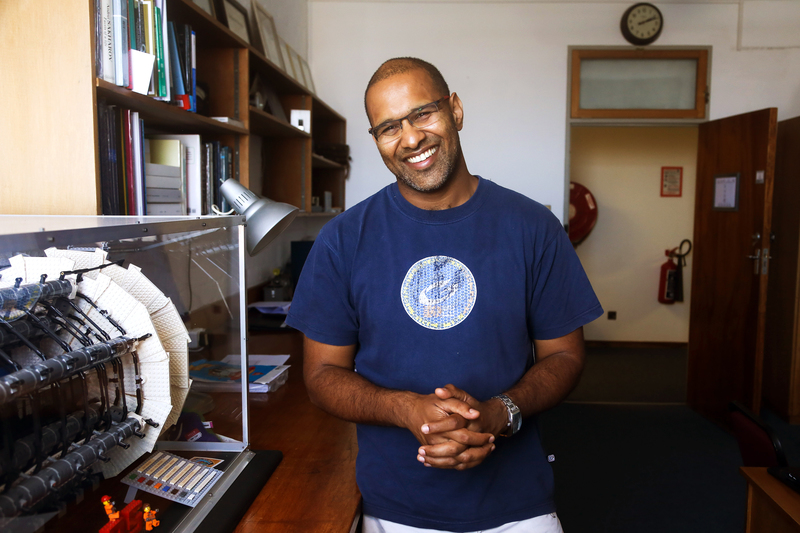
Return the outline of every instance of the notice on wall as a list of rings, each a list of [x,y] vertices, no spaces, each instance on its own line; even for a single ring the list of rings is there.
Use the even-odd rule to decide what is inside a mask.
[[[682,197],[682,175],[683,167],[661,167],[661,197]]]
[[[714,177],[714,210],[738,211],[739,178],[739,174],[734,175],[718,176]]]

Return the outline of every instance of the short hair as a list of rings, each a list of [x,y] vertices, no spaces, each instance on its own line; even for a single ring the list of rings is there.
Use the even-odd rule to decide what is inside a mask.
[[[422,70],[427,73],[434,86],[442,95],[446,96],[450,94],[449,87],[441,73],[435,66],[428,62],[418,58],[410,57],[399,57],[387,60],[377,69],[370,79],[364,94],[364,104],[368,119],[369,117],[367,106],[367,94],[371,87],[377,83],[392,76],[417,69]]]

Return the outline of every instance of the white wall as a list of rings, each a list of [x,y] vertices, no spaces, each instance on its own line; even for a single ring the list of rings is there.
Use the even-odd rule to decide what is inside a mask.
[[[619,31],[619,19],[630,2],[480,2],[466,1],[436,2],[352,2],[309,0],[309,60],[320,97],[347,118],[353,166],[347,189],[347,203],[351,206],[393,180],[367,133],[368,125],[363,109],[363,92],[370,76],[383,60],[396,56],[415,55],[436,64],[465,104],[465,122],[462,141],[469,169],[551,206],[563,221],[567,92],[567,47],[571,45],[626,45]],[[780,120],[800,114],[800,49],[736,49],[739,44],[739,3],[657,3],[665,18],[665,29],[656,45],[712,46],[711,119],[767,107],[778,106]],[[797,46],[800,33],[793,26],[761,18],[754,24],[743,23],[743,46],[767,46],[777,42]],[[758,12],[760,6],[793,6],[795,2],[747,2],[742,12]],[[784,37],[778,40],[768,36],[778,33]]]
[[[612,321],[604,317],[584,326],[586,340],[688,343],[692,254],[687,259],[687,267],[683,269],[685,302],[670,305],[660,304],[657,300],[661,264],[665,262],[664,250],[677,247],[683,239],[693,240],[693,218],[695,194],[698,128],[694,127],[615,127],[573,127],[571,137],[570,180],[586,186],[592,193],[598,206],[598,220],[592,231],[576,250],[597,295],[606,311],[616,311],[617,319]],[[661,197],[661,170],[663,166],[683,167],[683,188],[681,197]]]

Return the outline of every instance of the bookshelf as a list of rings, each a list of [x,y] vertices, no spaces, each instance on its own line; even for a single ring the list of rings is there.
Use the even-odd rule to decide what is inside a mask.
[[[204,141],[215,140],[233,148],[238,180],[258,194],[298,206],[304,213],[311,214],[312,197],[331,191],[334,207],[345,208],[344,192],[345,166],[313,153],[317,142],[345,143],[346,120],[311,92],[189,0],[167,0],[168,20],[191,25],[197,36],[197,81],[208,86],[209,115],[234,117],[244,123],[244,127],[225,124],[117,86],[95,76],[94,0],[65,0],[61,2],[12,2],[5,6],[0,21],[0,71],[4,72],[0,90],[2,101],[16,104],[0,106],[0,142],[6,149],[0,177],[4,191],[0,196],[0,214],[102,215],[97,103],[103,101],[139,112],[147,133],[201,134]],[[291,109],[310,109],[312,116],[311,134],[303,132],[283,120],[249,105],[248,93],[251,81],[256,74],[276,91],[288,118]],[[261,168],[250,168],[252,145],[257,136],[261,142]]]

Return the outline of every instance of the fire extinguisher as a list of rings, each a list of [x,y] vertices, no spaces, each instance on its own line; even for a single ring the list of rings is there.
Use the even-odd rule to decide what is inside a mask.
[[[682,269],[686,264],[686,256],[691,252],[692,244],[690,240],[684,239],[678,247],[671,250],[665,250],[665,255],[669,258],[661,267],[658,297],[659,302],[665,304],[673,304],[676,302],[683,302],[683,284]],[[683,250],[685,243],[688,247],[685,252]],[[677,258],[677,263],[672,260]]]

